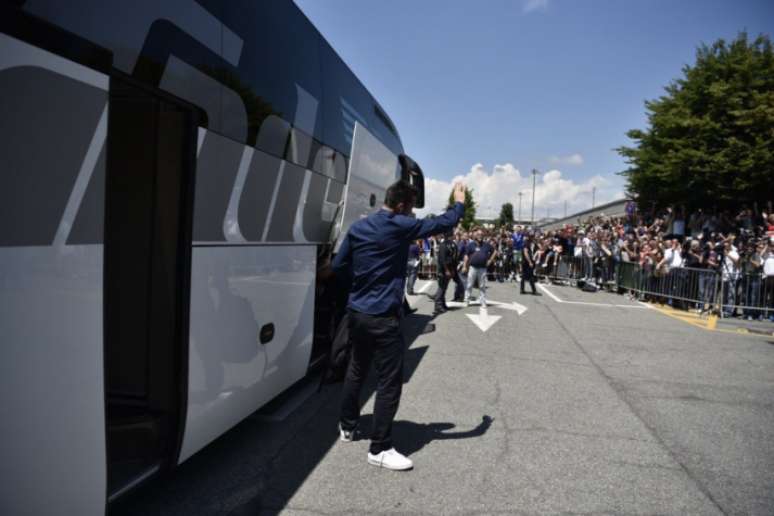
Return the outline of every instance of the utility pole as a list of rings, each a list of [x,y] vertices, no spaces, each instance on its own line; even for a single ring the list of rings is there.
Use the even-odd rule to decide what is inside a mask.
[[[519,198],[518,207],[518,219],[520,225],[521,223],[521,207],[523,192],[519,192],[518,194]]]
[[[533,180],[532,193],[532,197],[531,220],[531,225],[534,226],[534,219],[535,197],[536,177],[539,172],[535,169],[533,169],[532,172]]]
[[[567,202],[565,199],[564,204],[564,218],[568,217],[567,216]]]
[[[592,189],[592,210],[595,206],[595,197],[596,189],[595,185]]]

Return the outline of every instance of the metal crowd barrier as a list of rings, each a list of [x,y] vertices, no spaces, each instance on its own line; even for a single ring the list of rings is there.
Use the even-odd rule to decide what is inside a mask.
[[[431,280],[436,278],[436,262],[435,257],[429,257],[423,256],[420,261],[418,272],[418,277]]]
[[[580,257],[561,255],[548,257],[535,269],[536,277],[555,283],[562,283],[574,285],[580,280],[590,280],[601,286],[608,286],[612,288],[616,285],[617,263],[608,258],[594,259],[587,257]]]
[[[547,257],[535,267],[535,275],[540,279],[554,283],[562,283],[574,286],[579,280],[592,280],[601,287],[608,286],[615,289],[620,293],[628,293],[640,299],[664,303],[677,307],[718,312],[722,317],[739,316],[758,318],[774,318],[774,277],[763,278],[760,274],[744,274],[735,279],[723,278],[719,271],[689,268],[677,268],[669,270],[657,270],[652,267],[643,267],[634,262],[621,262],[608,259],[596,259],[561,255]],[[418,277],[425,279],[436,279],[436,260],[423,257],[418,268]]]
[[[718,283],[719,277],[716,271],[688,268],[678,268],[667,270],[643,267],[636,263],[626,262],[620,262],[617,282],[619,289],[627,290],[642,297],[671,304],[683,305],[684,308],[693,308],[708,310],[718,305]]]
[[[536,276],[540,279],[546,280],[555,283],[564,283],[574,285],[576,281],[584,277],[584,266],[583,261],[579,258],[563,255],[557,256],[549,256],[544,259],[542,263],[537,264],[534,270]]]
[[[769,318],[774,316],[774,276],[764,278],[758,273],[746,273],[735,278],[725,277],[720,279],[720,304],[721,316],[728,317],[738,315],[754,318]]]
[[[618,264],[617,279],[618,291],[627,291],[637,297],[705,311],[714,311],[725,317],[740,315],[756,318],[761,317],[767,318],[774,315],[774,277],[762,278],[760,274],[747,274],[734,279],[728,278],[724,279],[720,272],[706,269],[678,268],[664,271],[641,267],[638,263],[622,262]]]

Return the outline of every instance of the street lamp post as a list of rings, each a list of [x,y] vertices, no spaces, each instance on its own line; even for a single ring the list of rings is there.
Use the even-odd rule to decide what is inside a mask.
[[[595,197],[596,189],[595,185],[592,189],[592,210],[595,206]]]
[[[531,220],[531,225],[535,226],[534,225],[534,217],[535,197],[536,177],[539,172],[535,169],[533,169],[532,172],[533,180],[532,193],[532,197]]]
[[[519,192],[518,194],[519,198],[518,207],[518,219],[520,225],[521,223],[521,207],[523,192]]]

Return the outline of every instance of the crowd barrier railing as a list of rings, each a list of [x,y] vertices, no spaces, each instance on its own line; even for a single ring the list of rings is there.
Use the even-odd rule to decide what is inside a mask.
[[[562,283],[573,284],[584,277],[584,264],[583,259],[564,255],[559,256],[549,256],[536,266],[534,270],[536,276],[540,279],[546,280],[555,283]]]
[[[722,273],[714,270],[687,268],[674,268],[670,270],[656,270],[630,262],[621,262],[618,267],[617,286],[619,290],[626,291],[642,299],[646,299],[718,313],[721,317],[729,317],[739,315],[755,318],[768,318],[774,315],[774,277],[763,278],[760,273],[724,277]]]
[[[741,316],[755,318],[774,318],[774,276],[764,277],[758,272],[724,277],[720,271],[680,267],[669,270],[643,267],[639,263],[561,255],[547,257],[535,267],[534,272],[539,279],[554,283],[574,285],[581,280],[591,280],[601,287],[608,286],[620,293],[627,293],[641,300],[670,304],[675,307],[716,313],[722,317]],[[431,280],[436,279],[436,264],[434,259],[421,259],[418,269],[418,277]],[[496,278],[498,272],[493,268],[492,275]],[[518,275],[519,271],[514,267],[514,273]]]
[[[436,261],[433,256],[429,258],[423,257],[421,258],[419,267],[418,272],[418,276],[423,279],[431,280],[436,279]]]
[[[609,258],[595,258],[560,255],[548,257],[536,267],[535,272],[537,277],[553,283],[562,283],[574,285],[581,280],[592,281],[602,287],[607,286],[612,289],[616,286],[617,263]]]
[[[718,304],[719,288],[719,277],[716,271],[690,268],[657,269],[652,267],[643,267],[636,263],[626,262],[620,262],[617,286],[641,297],[671,304],[683,305],[684,308],[692,308],[706,310],[716,309]]]
[[[774,276],[764,277],[759,273],[748,273],[739,275],[726,275],[718,274],[720,279],[719,307],[721,316],[728,317],[739,315],[750,318],[771,318],[774,314]]]

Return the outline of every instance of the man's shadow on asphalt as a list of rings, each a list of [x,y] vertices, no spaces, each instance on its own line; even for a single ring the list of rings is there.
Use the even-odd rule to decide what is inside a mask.
[[[421,450],[433,441],[475,438],[483,436],[490,428],[494,419],[487,415],[483,415],[480,423],[473,429],[463,431],[449,432],[457,426],[449,422],[419,423],[402,420],[393,422],[393,439],[398,445],[399,451],[405,455],[410,456]],[[356,440],[368,440],[373,420],[372,414],[361,415],[359,426],[365,432],[356,434]]]

